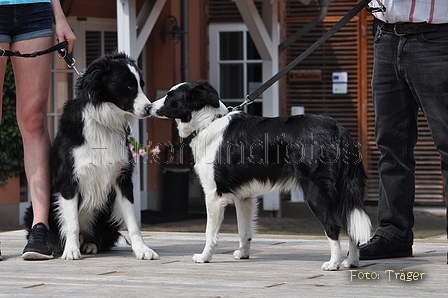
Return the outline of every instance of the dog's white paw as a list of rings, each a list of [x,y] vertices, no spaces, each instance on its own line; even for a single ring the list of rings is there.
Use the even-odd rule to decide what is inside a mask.
[[[157,253],[145,245],[144,246],[140,246],[139,248],[134,249],[134,253],[136,258],[138,259],[145,260],[155,260],[159,259],[159,257]]]
[[[96,244],[92,243],[86,243],[82,245],[82,249],[81,249],[83,253],[88,254],[96,254],[98,252],[98,248],[97,248]]]
[[[249,259],[249,253],[246,253],[241,250],[242,249],[238,249],[234,251],[233,256],[236,259]]]
[[[63,253],[61,257],[61,259],[68,260],[78,260],[82,259],[80,250],[78,249],[69,249],[65,248]]]
[[[203,254],[194,254],[193,259],[194,262],[197,263],[206,263],[210,262],[211,258],[212,257],[209,257]]]
[[[339,269],[340,268],[340,264],[336,262],[334,262],[328,261],[330,262],[326,262],[322,265],[321,269],[327,271],[335,271]]]
[[[341,264],[341,268],[347,269],[348,268],[357,268],[359,264],[359,262],[357,261],[352,261],[348,259],[344,260]]]

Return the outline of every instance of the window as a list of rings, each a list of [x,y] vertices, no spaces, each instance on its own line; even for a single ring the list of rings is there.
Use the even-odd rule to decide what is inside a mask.
[[[117,32],[99,31],[86,31],[85,36],[86,34],[86,45],[85,49],[86,57],[86,64],[89,65],[96,59],[106,53],[112,53],[117,47]]]
[[[227,105],[234,106],[238,105],[244,101],[245,97],[257,88],[262,84],[262,60],[244,24],[210,24],[209,31],[210,29],[210,81],[212,85],[216,87],[222,101]],[[252,104],[245,107],[245,111],[252,114],[262,115],[262,96]]]

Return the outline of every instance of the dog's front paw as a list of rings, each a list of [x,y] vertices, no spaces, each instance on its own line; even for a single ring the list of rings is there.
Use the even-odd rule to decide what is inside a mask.
[[[96,254],[98,252],[98,248],[97,248],[96,244],[92,243],[86,243],[82,245],[82,249],[81,249],[83,253],[88,254]]]
[[[212,257],[208,257],[203,254],[194,254],[193,259],[194,262],[197,263],[206,263],[210,262],[211,258]]]
[[[357,261],[352,261],[348,259],[344,260],[341,264],[341,268],[347,269],[348,268],[357,268],[359,264],[359,262]]]
[[[61,259],[68,260],[78,260],[82,259],[80,250],[78,249],[69,249],[65,248],[63,253],[61,257]]]
[[[339,269],[340,268],[340,264],[336,262],[328,261],[330,262],[326,262],[322,265],[321,269],[327,271],[335,271]]]
[[[145,260],[155,260],[159,259],[159,257],[157,253],[145,245],[135,249],[134,250],[135,257],[138,259]]]
[[[236,259],[249,259],[249,253],[244,253],[242,249],[239,249],[234,251],[233,256]]]

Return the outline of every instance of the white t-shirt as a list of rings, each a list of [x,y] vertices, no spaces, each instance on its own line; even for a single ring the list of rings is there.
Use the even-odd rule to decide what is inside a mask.
[[[382,2],[386,8],[386,12],[379,12],[373,13],[375,17],[382,21],[387,23],[408,22],[418,23],[423,22],[439,24],[442,23],[448,23],[448,0],[372,0],[369,5],[371,7],[380,7],[378,1]]]

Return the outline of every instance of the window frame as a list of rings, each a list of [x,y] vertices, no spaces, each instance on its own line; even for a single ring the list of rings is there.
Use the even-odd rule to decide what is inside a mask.
[[[247,59],[247,38],[249,31],[245,23],[211,23],[209,26],[209,82],[215,87],[219,95],[221,88],[220,65],[227,64],[243,64],[243,97],[239,98],[222,98],[222,101],[233,106],[238,105],[244,101],[246,95],[254,90],[249,90],[248,73],[248,64],[260,64],[260,67],[263,68],[263,59]],[[220,32],[243,32],[243,59],[239,60],[220,60]],[[249,110],[250,113],[251,108],[259,109],[261,116],[262,106],[262,96],[258,97]],[[248,112],[248,106],[245,106],[243,111]]]

